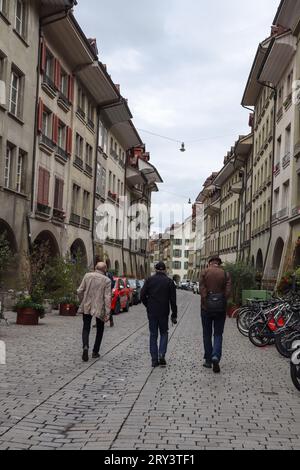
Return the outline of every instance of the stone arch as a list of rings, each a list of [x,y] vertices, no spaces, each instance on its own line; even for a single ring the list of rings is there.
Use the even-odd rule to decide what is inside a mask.
[[[46,246],[49,253],[49,257],[53,258],[59,255],[60,253],[59,246],[55,236],[54,236],[52,232],[46,230],[41,232],[40,233],[36,238],[34,241],[34,246]]]
[[[12,253],[14,254],[18,252],[18,248],[16,240],[15,235],[12,229],[8,223],[2,219],[0,219],[0,235],[5,234],[5,237],[9,245],[9,247]]]
[[[273,270],[277,273],[279,271],[283,253],[284,247],[284,242],[282,238],[280,237],[279,237],[275,245],[273,256]]]
[[[70,252],[71,258],[72,260],[76,261],[79,256],[81,260],[84,265],[87,265],[87,253],[86,248],[84,242],[80,239],[76,239],[73,243],[70,248]]]
[[[263,256],[262,251],[263,250],[259,249],[257,254],[256,261],[256,269],[258,272],[262,272],[263,270],[264,265],[263,260]]]

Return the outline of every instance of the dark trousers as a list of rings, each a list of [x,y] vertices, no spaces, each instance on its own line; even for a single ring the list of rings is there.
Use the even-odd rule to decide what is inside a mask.
[[[89,338],[91,327],[92,318],[94,318],[90,315],[85,315],[84,313],[83,318],[83,329],[82,336],[83,346],[84,350],[85,348],[89,349]],[[96,338],[94,347],[93,352],[97,354],[98,353],[99,353],[102,340],[104,331],[104,325],[105,325],[103,321],[97,318],[96,319],[96,328],[97,326]]]
[[[204,310],[202,316],[203,335],[205,354],[205,360],[211,363],[214,358],[221,362],[222,354],[223,338],[224,330],[226,319],[226,314],[213,317],[208,315]],[[214,342],[212,342],[212,336],[214,336]]]
[[[167,315],[161,316],[156,315],[148,314],[149,325],[150,335],[150,353],[153,361],[157,361],[161,357],[165,357],[167,350],[168,342],[168,338],[169,318]],[[160,344],[158,349],[158,333],[160,333]]]

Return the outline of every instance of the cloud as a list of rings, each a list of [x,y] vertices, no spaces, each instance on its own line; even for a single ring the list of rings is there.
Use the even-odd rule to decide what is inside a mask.
[[[152,196],[155,202],[170,204],[175,198],[174,193],[178,194],[177,201],[186,202],[186,196],[194,198],[198,195],[207,176],[222,167],[224,156],[240,135],[249,133],[248,114],[240,105],[241,100],[258,44],[270,34],[270,27],[278,6],[278,0],[254,0],[247,2],[232,0],[209,2],[190,0],[130,0],[126,2],[122,0],[80,0],[74,12],[87,35],[97,37],[101,60],[106,63],[114,81],[121,84],[121,92],[128,99],[136,127],[180,141],[186,141],[187,153],[179,153],[179,144],[140,132],[151,154],[152,163],[156,165],[165,182],[161,187],[161,192]]]

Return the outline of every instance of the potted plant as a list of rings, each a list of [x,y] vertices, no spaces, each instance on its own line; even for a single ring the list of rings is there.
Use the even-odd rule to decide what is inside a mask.
[[[52,299],[53,298],[55,304],[59,306],[59,312],[61,316],[76,316],[80,304],[77,295],[77,290],[86,271],[83,261],[79,253],[75,258],[71,259],[68,255],[66,258],[62,257],[56,257],[48,268],[47,276],[48,284],[51,288],[47,290]]]
[[[22,296],[16,304],[15,309],[17,312],[17,325],[32,325],[30,326],[38,325],[39,319],[44,317],[45,312],[44,308],[42,304],[38,303],[29,295],[27,296]]]
[[[228,315],[232,316],[237,309],[241,307],[242,301],[242,294],[243,290],[255,288],[256,286],[256,280],[255,278],[256,274],[255,269],[251,266],[243,262],[239,262],[235,263],[226,263],[224,268],[227,273],[231,276],[232,286],[232,293],[231,298],[228,303]]]

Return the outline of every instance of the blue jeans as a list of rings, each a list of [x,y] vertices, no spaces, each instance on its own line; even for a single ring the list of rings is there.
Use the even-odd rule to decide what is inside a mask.
[[[226,314],[219,316],[214,317],[210,317],[204,310],[202,313],[202,318],[203,334],[205,354],[204,359],[211,364],[212,360],[216,358],[220,363],[222,356],[223,335],[226,319]],[[212,342],[212,337],[214,334],[214,345]]]
[[[165,357],[167,350],[168,340],[169,316],[162,316],[162,317],[154,315],[148,314],[149,325],[150,333],[150,353],[153,361],[157,361],[161,357]],[[158,333],[160,333],[160,344],[158,349]]]

